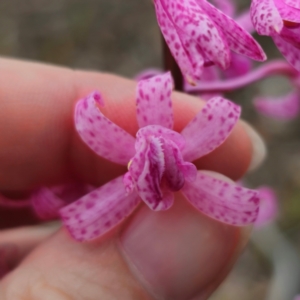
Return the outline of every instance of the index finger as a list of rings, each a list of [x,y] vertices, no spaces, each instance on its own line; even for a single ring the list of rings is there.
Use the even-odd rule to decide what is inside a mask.
[[[0,59],[1,71],[5,75],[0,81],[0,190],[27,190],[42,185],[51,185],[77,179],[97,185],[100,185],[125,172],[125,167],[113,163],[99,157],[88,148],[79,138],[74,128],[73,121],[73,113],[74,105],[78,99],[96,89],[102,93],[106,103],[103,113],[120,126],[134,135],[138,128],[135,115],[135,82],[121,77],[93,72],[73,71],[69,69],[34,63],[5,59]],[[251,142],[242,125],[238,124],[226,142],[212,153],[200,159],[197,163],[198,168],[203,168],[220,172],[233,179],[239,178],[248,168],[252,155],[252,147]],[[181,130],[197,113],[203,107],[203,102],[196,98],[182,94],[174,93],[173,97],[175,125],[175,130]]]

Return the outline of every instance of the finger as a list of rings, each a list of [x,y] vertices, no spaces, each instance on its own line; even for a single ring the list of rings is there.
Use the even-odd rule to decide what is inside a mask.
[[[245,234],[244,230],[215,221],[203,215],[190,206],[182,196],[178,194],[174,205],[169,211],[154,213],[144,206],[129,220],[118,229],[97,240],[87,243],[79,243],[75,241],[63,230],[58,233],[37,248],[7,277],[0,283],[0,298],[6,300],[12,299],[17,300],[42,299],[44,294],[51,295],[53,299],[122,299],[126,300],[157,299],[170,299],[174,300],[191,299],[206,299],[215,288],[220,281],[229,271],[245,243]]]
[[[99,185],[125,172],[125,167],[117,165],[100,158],[84,145],[75,132],[73,122],[73,110],[74,104],[77,100],[93,90],[98,89],[103,94],[106,104],[103,111],[111,120],[124,128],[130,133],[135,134],[137,127],[135,108],[135,82],[115,76],[92,72],[72,71],[68,69],[33,63],[0,59],[2,73],[6,75],[0,80],[0,128],[1,132],[0,143],[0,190],[26,190],[44,184],[51,185],[75,178]],[[241,176],[248,167],[252,154],[252,144],[242,125],[238,124],[227,141],[211,154],[199,160],[198,166],[223,172],[230,177],[235,179]],[[173,97],[175,121],[175,129],[180,130],[193,118],[203,105],[198,99],[185,95],[174,93]],[[234,160],[235,164],[228,164]]]
[[[0,275],[2,276],[17,266],[23,259],[26,256],[36,247],[54,233],[61,225],[57,222],[52,222],[37,226],[31,226],[14,229],[2,230],[0,233]]]

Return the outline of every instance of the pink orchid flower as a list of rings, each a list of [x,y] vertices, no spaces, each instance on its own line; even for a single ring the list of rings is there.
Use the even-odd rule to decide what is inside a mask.
[[[200,81],[204,67],[208,65],[215,64],[223,69],[227,69],[230,65],[231,59],[231,50],[235,52],[249,57],[255,60],[262,61],[267,59],[262,49],[249,33],[240,26],[234,20],[205,0],[154,0],[156,11],[157,19],[163,35],[171,51],[187,81],[194,84]]]
[[[287,0],[252,0],[251,9],[251,16],[253,24],[257,32],[261,35],[271,36],[280,51],[290,64],[300,71],[300,8],[299,1]]]
[[[266,225],[275,220],[278,215],[278,200],[275,192],[273,188],[266,186],[262,186],[257,189],[257,190],[259,194],[260,203],[260,207],[258,216],[254,224],[256,228],[260,228]]]
[[[196,88],[200,86],[205,86],[209,82],[217,81],[226,79],[235,78],[242,76],[246,74],[251,70],[253,66],[253,62],[247,57],[240,54],[235,53],[231,53],[231,61],[230,65],[227,69],[222,72],[215,65],[204,68],[201,79]],[[211,0],[210,2],[218,9],[227,15],[232,18],[243,28],[250,33],[254,30],[251,22],[249,9],[239,15],[236,14],[236,7],[234,3],[230,0]],[[197,94],[204,100],[207,100],[213,97],[222,95],[222,93],[211,93],[201,93]],[[189,92],[192,86],[186,81],[184,87],[186,92]]]
[[[64,223],[74,238],[80,241],[89,240],[100,236],[115,226],[132,213],[142,200],[154,211],[160,211],[168,209],[172,206],[174,199],[174,192],[180,191],[194,207],[208,216],[225,223],[238,226],[246,225],[255,221],[258,213],[259,201],[256,191],[240,187],[222,180],[216,179],[196,169],[195,165],[191,162],[211,152],[224,142],[232,130],[240,115],[240,107],[220,97],[211,99],[190,123],[180,133],[173,131],[173,114],[171,98],[172,84],[170,72],[138,82],[136,103],[137,107],[137,120],[140,128],[137,133],[135,138],[103,115],[98,106],[103,105],[103,101],[99,93],[95,92],[77,103],[75,111],[75,125],[80,136],[87,145],[100,156],[118,164],[128,165],[128,172],[123,176],[117,178],[83,197],[77,201],[61,209],[60,214]]]

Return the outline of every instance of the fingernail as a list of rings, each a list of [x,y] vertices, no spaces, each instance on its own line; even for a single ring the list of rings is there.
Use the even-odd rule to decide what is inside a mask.
[[[182,196],[178,193],[174,205],[170,210],[163,212],[152,212],[145,206],[136,214],[121,234],[120,239],[120,249],[132,272],[141,283],[155,299],[170,299],[174,300],[193,299],[198,295],[202,295],[218,276],[232,261],[238,248],[240,237],[240,232],[238,228],[215,221],[203,215],[188,204]]]
[[[262,163],[263,162],[267,155],[267,151],[266,146],[263,140],[259,134],[246,122],[245,121],[241,121],[242,124],[248,135],[251,140],[253,149],[252,159],[249,166],[248,171],[253,171],[257,169]]]

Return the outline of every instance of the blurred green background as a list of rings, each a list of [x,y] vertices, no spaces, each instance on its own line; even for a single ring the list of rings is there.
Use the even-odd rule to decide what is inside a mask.
[[[161,50],[161,40],[151,0],[16,0],[0,0],[0,55],[25,59],[35,60],[77,68],[90,69],[111,72],[128,77],[132,77],[143,69],[151,67],[161,67],[162,63]],[[290,122],[278,122],[258,115],[254,110],[250,100],[258,94],[275,95],[283,94],[291,88],[289,84],[284,78],[274,77],[252,85],[226,96],[243,106],[243,117],[251,123],[263,136],[268,146],[269,156],[261,168],[254,173],[248,175],[246,180],[250,187],[256,187],[262,184],[268,184],[275,188],[280,199],[281,207],[281,213],[278,223],[289,240],[300,250],[300,118]],[[244,300],[263,299],[270,279],[271,270],[269,264],[259,256],[251,244],[242,256],[231,274],[221,287],[211,299],[217,300]],[[280,55],[269,38],[257,37],[271,59]],[[237,0],[240,11],[250,2],[244,0]]]

